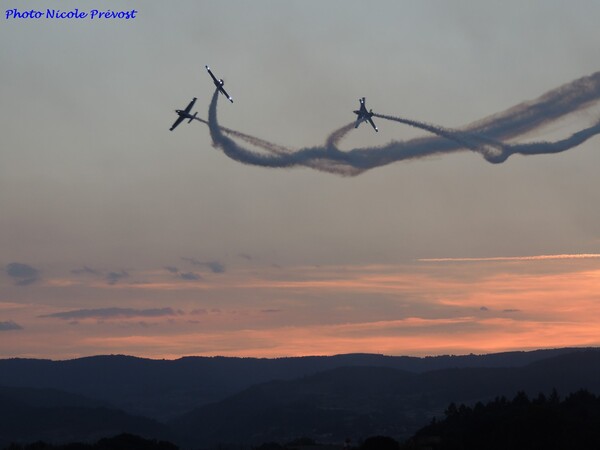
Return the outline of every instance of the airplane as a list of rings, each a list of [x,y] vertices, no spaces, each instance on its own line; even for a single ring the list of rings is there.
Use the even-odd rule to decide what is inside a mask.
[[[205,67],[208,72],[212,78],[215,85],[220,92],[226,97],[227,97],[230,102],[233,103],[233,100],[231,96],[227,93],[223,87],[224,83],[225,82],[221,79],[217,79],[213,73],[212,72],[208,65],[205,65]]]
[[[374,123],[372,119],[373,114],[372,109],[367,111],[365,104],[365,96],[359,100],[360,104],[360,109],[353,111],[358,116],[356,121],[355,128],[357,128],[360,123],[367,121],[371,124],[375,131],[378,132],[378,129]]]
[[[176,120],[170,129],[172,132],[184,119],[189,119],[188,123],[190,123],[196,118],[197,112],[192,115],[191,116],[190,112],[197,98],[193,98],[193,100],[189,104],[184,110],[175,110],[179,117]]]

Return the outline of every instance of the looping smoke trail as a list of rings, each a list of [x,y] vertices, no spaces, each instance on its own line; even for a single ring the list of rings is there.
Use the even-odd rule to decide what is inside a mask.
[[[220,128],[222,132],[228,135],[236,137],[259,148],[276,155],[284,155],[292,153],[292,149],[270,142],[254,136],[250,135],[222,126]],[[338,174],[344,176],[354,176],[362,173],[362,170],[354,168],[338,161],[326,159],[317,159],[313,160],[308,160],[302,165],[318,170]],[[196,117],[195,119],[207,125],[210,123],[201,118]],[[342,129],[336,131],[338,132],[342,130]]]
[[[557,153],[565,151],[577,146],[594,136],[600,133],[600,122],[594,125],[574,133],[567,138],[558,141],[552,142],[543,141],[524,144],[502,144],[502,153],[496,154],[484,154],[485,159],[491,163],[502,163],[512,154],[532,155]]]
[[[340,158],[328,158],[327,149],[318,147],[305,149],[290,153],[285,153],[279,152],[274,155],[265,155],[240,146],[233,140],[223,135],[221,127],[219,126],[216,114],[216,109],[219,91],[215,89],[209,108],[209,115],[208,124],[214,147],[222,149],[226,155],[235,160],[245,164],[256,165],[266,167],[291,167],[299,165],[309,165],[317,169],[342,175],[353,175],[356,171],[351,167],[346,164],[339,165]]]
[[[339,151],[337,145],[354,127],[354,122],[352,122],[334,131],[330,134],[326,140],[325,144],[326,148],[327,148],[333,151]]]
[[[452,130],[426,123],[388,115],[374,114],[375,117],[402,123],[433,133],[438,137],[419,138],[406,141],[393,141],[385,146],[368,148],[359,148],[348,151],[340,151],[336,145],[352,130],[352,123],[332,132],[322,147],[305,148],[294,151],[251,136],[220,127],[217,120],[217,110],[218,90],[213,96],[209,109],[208,123],[214,147],[220,148],[231,158],[242,163],[267,167],[282,167],[307,166],[319,170],[347,176],[357,175],[367,170],[394,162],[466,150],[478,152],[490,163],[501,163],[514,153],[526,155],[557,153],[577,146],[600,132],[600,122],[573,134],[569,137],[555,142],[536,142],[524,144],[505,144],[502,140],[510,139],[539,128],[569,114],[587,107],[600,99],[600,71],[591,75],[568,83],[547,93],[535,100],[519,104],[505,111],[488,117],[457,130]],[[261,153],[242,147],[222,133],[230,134],[265,150],[271,154]]]
[[[284,154],[291,153],[293,150],[283,146],[276,144],[270,142],[254,136],[250,135],[225,127],[220,127],[222,132],[229,135],[234,136],[243,140],[255,146],[271,152],[277,154]],[[208,125],[209,122],[199,117],[195,117],[196,120]]]

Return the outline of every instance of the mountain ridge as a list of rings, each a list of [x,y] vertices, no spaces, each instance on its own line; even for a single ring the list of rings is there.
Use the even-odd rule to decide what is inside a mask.
[[[220,402],[200,407],[170,422],[171,428],[189,445],[235,443],[243,442],[254,444],[271,441],[285,442],[299,436],[310,436],[322,441],[342,442],[349,437],[354,441],[373,435],[390,435],[400,440],[405,439],[436,416],[440,416],[450,403],[472,403],[489,400],[501,396],[511,397],[521,391],[534,395],[541,393],[550,394],[553,388],[564,394],[584,389],[600,393],[600,350],[596,349],[556,356],[521,367],[497,368],[452,368],[420,373],[412,373],[391,368],[371,367],[352,367],[338,368],[294,380],[278,380],[253,386]]]
[[[373,435],[386,435],[402,440],[443,413],[450,403],[471,404],[501,396],[511,397],[521,390],[532,395],[557,389],[561,396],[584,388],[600,394],[600,347],[517,353],[513,359],[509,354],[422,359],[383,357],[379,355],[352,355],[274,360],[223,358],[179,361],[175,366],[163,361],[142,360],[125,356],[106,356],[75,360],[66,364],[33,360],[27,362],[0,360],[0,421],[9,428],[0,429],[0,445],[12,438],[22,442],[27,438],[67,442],[75,436],[97,438],[110,433],[126,432],[168,439],[185,447],[197,448],[225,444],[255,445],[272,441],[287,442],[301,436],[309,436],[321,442],[340,444],[349,436],[354,442]],[[124,404],[134,411],[147,409],[149,405],[167,408],[181,399],[188,401],[161,412],[165,418],[161,424],[145,414],[133,414],[120,406]],[[39,380],[48,384],[59,382],[72,389],[64,392],[55,388],[20,387],[1,384],[10,379],[26,383]],[[215,396],[215,401],[200,403],[194,396],[215,388],[231,387],[245,385],[231,394]],[[82,387],[105,396],[86,396],[76,391]],[[26,375],[19,370],[29,370],[39,364],[47,368]],[[416,367],[433,367],[428,371],[405,370]],[[107,400],[125,396],[118,405]],[[48,379],[44,379],[48,367],[55,371]],[[222,374],[226,384],[215,383]],[[182,380],[189,383],[177,387],[176,382]],[[197,367],[189,373],[184,371],[198,363]],[[174,369],[178,377],[168,378]],[[268,381],[249,382],[261,377]]]
[[[157,360],[125,355],[98,355],[68,360],[28,359],[13,358],[0,360],[0,385],[20,387],[53,388],[101,400],[132,414],[142,415],[160,420],[167,420],[198,407],[221,400],[255,384],[277,379],[288,380],[338,367],[351,366],[382,366],[419,373],[449,367],[495,367],[518,366],[556,355],[585,350],[576,348],[564,348],[528,351],[506,352],[483,355],[444,355],[427,357],[391,356],[361,353],[326,356],[287,357],[271,359],[263,358],[214,357],[190,356],[172,360]]]

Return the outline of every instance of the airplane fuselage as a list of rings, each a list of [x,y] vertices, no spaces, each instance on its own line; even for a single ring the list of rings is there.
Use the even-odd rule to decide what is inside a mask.
[[[367,111],[365,103],[365,96],[359,100],[360,104],[360,109],[353,111],[357,116],[355,124],[355,129],[363,122],[369,122],[376,132],[378,132],[378,129],[374,123],[371,117],[375,114],[371,110]]]
[[[215,75],[212,72],[208,65],[204,65],[207,71],[211,77],[213,81],[213,82],[220,93],[224,95],[231,103],[233,103],[233,99],[232,98],[225,90],[223,86],[224,86],[224,80],[222,79],[217,79]]]
[[[196,119],[197,112],[192,115],[191,111],[196,100],[195,96],[192,100],[184,110],[178,109],[175,110],[178,116],[177,120],[173,124],[170,129],[172,132],[184,119],[189,119],[188,123],[192,123],[192,120]]]
[[[195,115],[193,115],[183,110],[175,110],[175,111],[179,116],[184,118],[185,119],[191,119],[195,118]]]

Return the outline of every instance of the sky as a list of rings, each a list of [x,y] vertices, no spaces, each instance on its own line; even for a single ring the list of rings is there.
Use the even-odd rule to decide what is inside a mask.
[[[576,80],[598,73],[598,1],[374,1],[243,1],[3,0],[3,10],[138,11],[132,19],[0,19],[0,356],[66,359],[99,354],[120,354],[169,359],[190,355],[274,357],[364,352],[419,356],[600,345],[600,168],[599,136],[556,154],[512,155],[498,164],[479,145],[492,142],[490,151],[564,140],[600,121],[600,89],[577,107],[564,107],[549,121],[550,108],[536,108],[542,124],[519,132],[482,136],[475,124],[513,115],[549,92],[564,96]],[[260,167],[246,157],[283,158],[224,132],[238,146],[236,155],[216,133],[221,126],[277,144],[296,157],[308,149],[324,149],[329,135],[349,124],[335,150],[338,160],[312,159],[291,167]],[[349,156],[360,152],[366,159],[378,157],[387,147],[433,139],[458,149],[377,165],[355,172]],[[360,96],[376,114],[431,124],[441,130],[472,130],[459,144],[406,124],[375,117],[378,134],[368,124],[352,127]],[[211,101],[215,109],[210,129],[204,121],[185,122],[171,132],[176,113],[195,97],[198,117],[207,122]],[[204,67],[208,63],[235,102],[214,96],[214,86]]]

